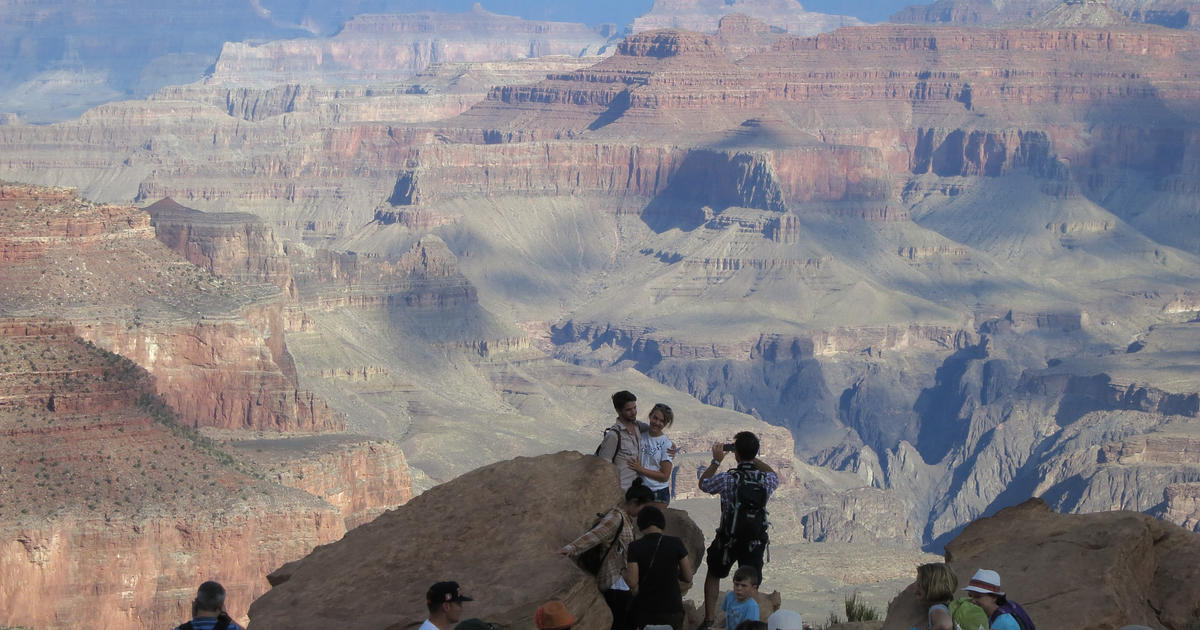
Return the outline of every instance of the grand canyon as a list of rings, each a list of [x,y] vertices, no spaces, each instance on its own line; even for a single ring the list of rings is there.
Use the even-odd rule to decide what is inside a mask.
[[[1194,3],[1181,0],[943,0],[898,11],[887,24],[806,10],[793,0],[660,0],[628,26],[539,21],[486,11],[397,13],[364,1],[333,10],[268,2],[143,7],[139,0],[93,4],[62,1],[0,3],[1,64],[0,148],[0,627],[168,627],[185,617],[196,584],[211,577],[229,587],[234,616],[262,628],[348,622],[312,612],[335,570],[341,594],[363,598],[361,627],[404,627],[420,606],[376,607],[382,596],[416,599],[426,574],[398,567],[404,554],[435,564],[429,550],[392,549],[393,540],[461,525],[485,542],[511,519],[535,519],[539,536],[561,536],[615,499],[615,480],[588,455],[613,419],[608,395],[621,388],[676,409],[679,527],[710,535],[718,507],[696,487],[694,469],[739,429],[757,432],[783,483],[771,503],[772,557],[764,587],[818,623],[853,590],[889,613],[886,627],[908,628],[903,590],[917,564],[944,552],[969,577],[968,561],[1008,562],[983,532],[1015,533],[1027,522],[1049,545],[1075,545],[1097,527],[1125,531],[1086,548],[1146,579],[1088,617],[1058,619],[1065,628],[1193,628],[1200,610],[1164,601],[1190,597],[1200,525],[1200,47]],[[542,559],[485,571],[460,558],[444,568],[479,573],[481,602],[504,627],[528,628],[530,610],[497,585],[549,566]],[[598,606],[578,572],[554,564],[532,590],[586,609]],[[526,481],[548,497],[579,489],[560,512],[512,512]],[[461,550],[503,565],[496,546],[461,540]],[[459,497],[451,516],[420,520],[439,497]],[[110,46],[103,35],[140,27],[154,36]],[[192,37],[169,43],[178,24],[192,24]],[[380,570],[407,586],[379,587]],[[139,16],[117,26],[110,10]]]

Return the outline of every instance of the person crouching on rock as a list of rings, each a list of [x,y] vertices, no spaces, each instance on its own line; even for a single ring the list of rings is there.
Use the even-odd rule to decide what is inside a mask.
[[[198,587],[197,595],[192,604],[192,620],[179,626],[174,630],[242,630],[241,626],[232,620],[225,610],[225,601],[226,591],[222,585],[214,581],[206,581]]]
[[[569,557],[576,557],[599,545],[605,546],[602,562],[596,574],[596,582],[612,612],[612,630],[629,630],[629,610],[632,597],[629,586],[622,577],[626,564],[627,551],[634,538],[635,526],[634,519],[642,508],[653,500],[653,493],[637,478],[626,492],[624,502],[612,508],[589,530],[560,549],[559,553]]]

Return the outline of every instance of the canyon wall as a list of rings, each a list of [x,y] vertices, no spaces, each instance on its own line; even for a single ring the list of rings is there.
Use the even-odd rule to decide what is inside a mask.
[[[27,318],[6,318],[0,324],[0,381],[6,394],[0,406],[0,428],[6,484],[0,487],[0,571],[5,575],[0,624],[46,628],[70,627],[86,623],[139,628],[166,627],[186,617],[198,580],[219,579],[230,591],[230,612],[242,619],[249,602],[267,587],[263,575],[283,563],[340,537],[346,531],[338,510],[312,495],[267,483],[212,442],[179,424],[170,409],[154,396],[154,378],[132,362],[81,340],[69,323]]]
[[[229,42],[224,45],[208,82],[222,84],[279,84],[299,81],[345,83],[372,81],[384,83],[406,79],[435,63],[497,60],[540,56],[596,54],[610,35],[581,24],[531,21],[489,13],[477,5],[473,11],[461,14],[421,13],[397,15],[362,15],[349,19],[337,35],[327,39],[297,39],[256,44]]]

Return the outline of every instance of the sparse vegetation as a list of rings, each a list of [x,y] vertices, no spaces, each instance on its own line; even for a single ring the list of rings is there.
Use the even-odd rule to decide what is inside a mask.
[[[860,598],[858,592],[852,594],[844,598],[845,622],[875,621],[882,618],[879,610],[871,606],[864,600]],[[836,613],[830,613],[825,623],[817,626],[819,630],[823,630],[844,622],[842,617]]]

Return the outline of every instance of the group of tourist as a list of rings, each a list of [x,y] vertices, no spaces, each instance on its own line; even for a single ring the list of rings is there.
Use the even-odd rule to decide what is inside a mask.
[[[682,539],[669,533],[665,509],[672,499],[675,448],[663,431],[673,424],[674,414],[667,404],[654,405],[645,424],[637,420],[636,395],[624,390],[611,397],[618,418],[605,432],[595,454],[617,465],[624,499],[602,515],[592,527],[560,549],[562,555],[579,559],[581,567],[595,574],[596,583],[612,613],[612,630],[683,630],[684,614],[682,595],[691,586],[695,565]],[[703,618],[696,630],[709,630],[715,623],[720,583],[737,563],[730,590],[720,604],[726,630],[803,630],[802,617],[794,611],[777,610],[762,623],[757,598],[768,544],[766,502],[779,484],[778,474],[758,457],[760,444],[753,432],[738,432],[731,443],[714,443],[710,463],[697,469],[699,490],[721,496],[721,522],[706,554]],[[965,589],[967,596],[955,598],[959,580],[945,563],[920,564],[913,587],[915,595],[927,606],[927,630],[1036,630],[1023,607],[1007,599],[997,572],[980,568]],[[464,602],[472,601],[454,581],[435,582],[426,593],[428,616],[418,630],[496,630],[494,625],[475,618],[461,620]],[[192,606],[192,620],[176,630],[242,630],[224,610],[225,589],[211,580],[201,585]],[[533,621],[539,630],[568,630],[578,621],[563,602],[555,600],[538,607]],[[731,452],[737,466],[723,471],[720,467]]]
[[[1033,621],[1020,605],[1007,599],[998,572],[982,568],[976,572],[965,589],[967,596],[955,598],[955,594],[958,589],[958,578],[946,563],[927,563],[919,566],[913,587],[915,596],[927,606],[927,630],[1036,630]]]
[[[666,533],[667,519],[663,511],[670,502],[675,448],[664,432],[673,423],[674,415],[668,404],[654,404],[645,423],[638,422],[637,396],[622,390],[611,397],[617,419],[605,432],[595,455],[618,465],[625,500],[605,513],[595,525],[559,550],[562,555],[578,558],[599,551],[600,562],[595,568],[596,582],[612,614],[612,630],[625,630],[660,627],[682,630],[684,618],[682,594],[690,586],[696,566],[681,538]],[[709,630],[716,617],[720,581],[728,576],[735,562],[739,567],[731,591],[721,603],[727,630],[753,630],[760,621],[756,597],[769,539],[767,533],[766,502],[778,485],[778,475],[758,457],[759,439],[751,432],[740,432],[731,443],[713,444],[711,462],[697,471],[699,488],[706,493],[721,495],[722,521],[707,551],[704,590],[704,616],[699,630]],[[795,626],[776,626],[784,630],[801,630],[799,615],[780,615]],[[720,466],[731,453],[737,467],[721,472]]]

